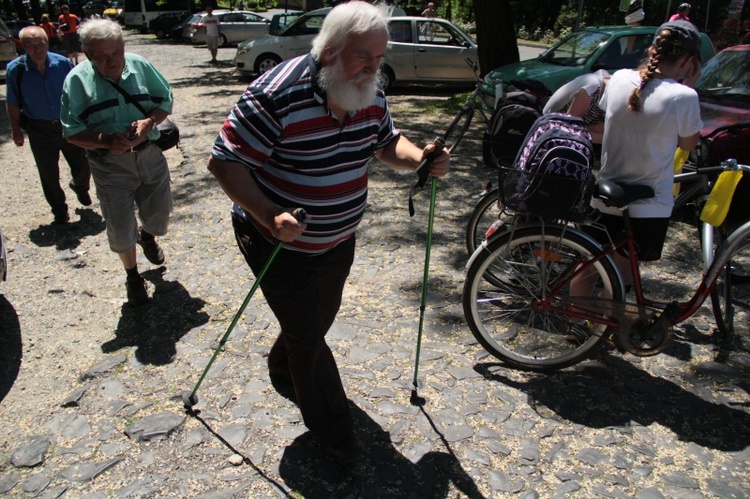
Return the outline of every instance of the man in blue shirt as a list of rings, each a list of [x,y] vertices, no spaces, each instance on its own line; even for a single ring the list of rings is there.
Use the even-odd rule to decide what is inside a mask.
[[[59,156],[62,152],[71,169],[72,179],[69,184],[82,205],[89,206],[92,202],[89,194],[90,178],[90,168],[84,149],[64,140],[60,120],[62,88],[66,76],[73,68],[73,64],[63,56],[48,52],[48,37],[41,27],[31,26],[20,31],[20,39],[26,53],[7,64],[6,73],[7,97],[6,109],[11,126],[11,138],[19,148],[25,144],[24,130],[28,135],[29,143],[37,165],[45,198],[51,207],[55,223],[62,224],[69,222],[68,207],[66,203],[66,196],[60,185]]]

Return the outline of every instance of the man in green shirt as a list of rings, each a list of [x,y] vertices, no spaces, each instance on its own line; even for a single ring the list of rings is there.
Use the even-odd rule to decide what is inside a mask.
[[[154,142],[159,136],[156,126],[172,112],[172,93],[170,85],[148,61],[135,54],[126,54],[122,31],[118,23],[108,19],[95,18],[82,23],[79,32],[83,50],[88,59],[70,72],[63,86],[61,121],[64,135],[68,141],[86,149],[102,212],[105,219],[110,249],[120,257],[127,274],[126,283],[128,303],[138,306],[149,302],[146,285],[137,268],[136,243],[140,244],[147,259],[158,266],[164,262],[164,255],[154,237],[166,234],[172,205],[168,165],[160,149]],[[136,205],[141,224],[140,229],[135,214]],[[143,112],[132,102],[140,102]]]

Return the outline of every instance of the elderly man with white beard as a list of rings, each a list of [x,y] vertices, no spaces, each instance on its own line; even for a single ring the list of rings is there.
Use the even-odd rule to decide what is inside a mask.
[[[267,358],[271,382],[279,393],[297,402],[305,424],[335,461],[348,466],[361,449],[333,353],[324,339],[341,305],[344,286],[354,259],[355,230],[363,215],[367,198],[368,163],[373,156],[394,169],[412,171],[430,154],[429,173],[436,178],[446,175],[451,161],[446,150],[433,155],[433,144],[420,148],[401,135],[392,121],[383,91],[378,84],[379,66],[387,48],[389,7],[358,0],[338,5],[327,16],[309,54],[292,59],[267,72],[251,84],[230,113],[214,144],[208,166],[231,201],[233,226],[240,250],[256,277],[279,241],[284,245],[259,284],[281,330]],[[302,207],[308,215],[304,221],[297,220],[292,212]]]

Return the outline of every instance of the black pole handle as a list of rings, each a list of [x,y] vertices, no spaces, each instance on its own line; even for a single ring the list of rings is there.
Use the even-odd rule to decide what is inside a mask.
[[[299,221],[297,222],[303,222],[307,219],[307,215],[306,211],[302,208],[296,208],[292,213],[294,217]]]
[[[429,172],[428,168],[430,163],[441,153],[445,146],[445,140],[441,137],[437,137],[433,143],[435,147],[434,150],[427,154],[420,164],[416,171],[418,177],[418,181],[417,185],[421,190],[426,184],[429,177]]]
[[[429,178],[429,164],[441,153],[444,148],[446,143],[444,138],[438,136],[433,143],[435,147],[434,150],[427,154],[422,161],[416,171],[418,178],[417,182],[410,192],[409,197],[409,212],[410,216],[413,216],[415,212],[413,204],[413,196],[417,193],[421,191],[426,184]]]

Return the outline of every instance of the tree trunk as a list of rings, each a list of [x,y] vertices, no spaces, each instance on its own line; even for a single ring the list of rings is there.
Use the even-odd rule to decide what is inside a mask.
[[[477,31],[478,57],[482,76],[494,69],[505,64],[520,61],[514,25],[512,19],[510,5],[508,0],[473,0]]]

